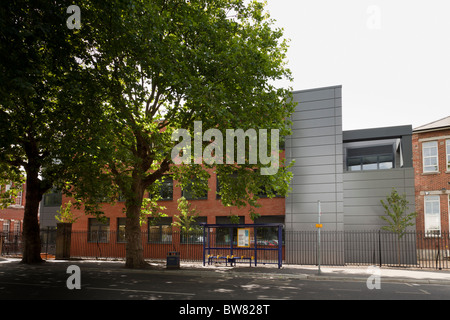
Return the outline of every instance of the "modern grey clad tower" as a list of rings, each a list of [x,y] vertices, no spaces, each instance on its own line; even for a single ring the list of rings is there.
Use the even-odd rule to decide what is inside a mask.
[[[341,96],[341,86],[322,88],[293,92],[293,99],[298,103],[292,117],[292,135],[286,138],[286,158],[288,162],[296,161],[292,168],[293,178],[291,184],[292,191],[286,199],[285,232],[285,256],[287,263],[316,264],[319,251],[316,241],[316,224],[319,220],[318,202],[320,201],[321,210],[320,221],[323,225],[323,231],[333,231],[327,238],[327,244],[321,247],[320,256],[323,264],[344,264],[344,251],[342,234],[334,231],[342,231],[344,226],[343,207],[343,160]],[[301,233],[297,231],[307,231]]]
[[[296,110],[292,116],[292,135],[286,138],[286,158],[288,162],[294,160],[292,171],[294,176],[291,185],[292,191],[286,199],[286,212],[285,221],[286,231],[315,230],[315,225],[318,221],[318,201],[321,201],[321,222],[324,226],[323,230],[342,231],[344,222],[343,211],[343,155],[341,86],[329,87],[293,92],[293,98],[297,103]]]
[[[356,251],[354,243],[367,242],[364,231],[378,231],[385,222],[379,217],[385,214],[380,202],[388,196],[394,187],[400,194],[405,194],[410,204],[410,211],[414,211],[414,172],[412,162],[412,126],[402,126],[346,131],[342,131],[342,86],[327,87],[293,92],[293,98],[297,103],[296,109],[292,116],[292,135],[286,138],[285,154],[287,162],[295,161],[291,169],[293,176],[291,183],[292,190],[285,200],[285,239],[286,261],[290,263],[316,263],[318,255],[317,232],[316,225],[319,221],[318,204],[320,200],[321,208],[320,222],[322,226],[321,256],[323,264],[343,264],[352,261]],[[377,237],[377,241],[370,241],[371,258],[374,251],[378,252],[381,239]],[[383,261],[387,261],[393,257],[383,256]]]

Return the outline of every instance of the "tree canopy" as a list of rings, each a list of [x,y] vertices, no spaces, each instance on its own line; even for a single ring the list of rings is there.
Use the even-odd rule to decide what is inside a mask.
[[[214,168],[221,182],[221,198],[224,205],[256,207],[259,192],[263,189],[271,195],[287,193],[289,186],[290,174],[285,163],[274,156],[269,163],[266,158],[278,152],[278,138],[289,134],[288,118],[294,109],[289,88],[277,88],[274,83],[281,78],[293,79],[286,65],[287,44],[281,29],[276,29],[262,2],[256,1],[224,0],[207,1],[203,0],[149,0],[86,0],[79,4],[81,15],[80,28],[69,29],[66,24],[68,4],[22,1],[14,8],[15,18],[5,17],[11,24],[5,29],[14,31],[3,40],[9,40],[18,34],[22,37],[17,41],[18,51],[2,63],[4,73],[0,104],[9,129],[15,134],[2,144],[2,161],[13,166],[37,167],[34,186],[40,193],[56,181],[72,196],[83,202],[86,212],[102,216],[101,199],[115,201],[120,196],[125,198],[127,254],[127,267],[142,267],[143,262],[140,227],[143,212],[159,210],[154,200],[143,202],[144,193],[162,180],[167,172],[184,187],[195,181],[204,181],[209,175],[207,168]],[[211,148],[211,141],[220,142],[217,132],[227,138],[227,130],[239,130],[250,136],[253,131],[258,134],[248,140],[241,161],[224,161],[220,164],[202,161],[203,154],[220,152],[218,148]],[[189,154],[190,164],[174,165],[173,152],[179,141],[172,139],[180,129],[193,134],[199,123],[202,128],[202,136],[191,135],[195,151]],[[37,20],[27,23],[33,27],[26,31],[16,22],[35,16]],[[204,183],[193,183],[193,193],[201,193],[208,185]],[[6,51],[13,52],[11,45],[4,44],[1,57],[7,57]],[[262,175],[261,170],[273,166],[278,170]],[[239,145],[232,144],[234,154],[239,155]],[[25,64],[16,69],[10,67],[23,60]],[[27,149],[27,141],[34,142],[35,148]],[[206,135],[209,129],[217,130],[215,135]],[[38,155],[30,158],[27,150]],[[256,136],[258,144],[250,143]],[[28,32],[31,40],[26,46]],[[26,168],[28,180],[31,171]],[[255,153],[260,157],[253,161]],[[46,40],[49,35],[54,41]],[[36,159],[36,165],[29,159]]]

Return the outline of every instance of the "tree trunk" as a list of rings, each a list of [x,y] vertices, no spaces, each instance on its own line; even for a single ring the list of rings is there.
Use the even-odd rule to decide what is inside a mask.
[[[133,184],[133,188],[136,195],[133,199],[126,199],[126,242],[127,240],[126,249],[126,268],[144,268],[147,264],[144,260],[143,255],[142,236],[140,222],[140,216],[143,197],[144,190],[139,185]]]
[[[42,199],[42,192],[40,187],[40,183],[37,172],[27,172],[26,185],[26,199],[23,224],[23,250],[22,262],[29,264],[44,262],[43,261],[40,255],[41,248],[40,233],[38,218],[39,204]]]

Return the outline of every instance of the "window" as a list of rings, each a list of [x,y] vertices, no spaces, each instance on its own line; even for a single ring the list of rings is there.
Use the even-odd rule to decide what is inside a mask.
[[[159,219],[151,218],[148,219],[148,242],[155,243],[172,243],[172,226],[171,228],[172,218],[170,217],[157,218]]]
[[[173,179],[170,175],[165,175],[158,181],[148,189],[149,193],[149,198],[156,198],[156,200],[173,200]]]
[[[233,239],[233,243],[237,245],[237,228],[233,228],[232,230],[232,234],[231,236],[230,234],[230,228],[226,227],[218,227],[216,230],[216,244],[227,245],[231,244],[230,243],[231,237],[232,235]],[[222,217],[217,215],[216,220],[216,224],[234,224],[231,217],[229,216]],[[245,219],[242,215],[237,217],[235,215],[235,219],[238,224],[244,224]]]
[[[258,193],[258,197],[263,198],[269,198],[267,189],[268,190],[269,190],[267,185],[266,187],[264,184],[264,187],[263,185]],[[283,197],[282,195],[278,194],[276,190],[274,189],[272,189],[273,198],[274,197]]]
[[[44,206],[47,207],[60,207],[62,203],[62,193],[54,189],[53,188],[50,192],[44,195]]]
[[[14,234],[16,235],[20,235],[21,233],[21,221],[17,220],[15,220],[14,223]]]
[[[446,140],[446,157],[447,167],[447,171],[450,172],[450,140]]]
[[[126,228],[126,218],[117,218],[117,242],[126,242],[125,230]]]
[[[109,242],[110,227],[109,218],[107,218],[105,222],[99,221],[95,218],[89,218],[88,223],[89,232],[88,235],[88,242],[107,243]]]
[[[347,158],[347,170],[350,171],[373,170],[392,169],[394,166],[394,159],[393,154],[388,154],[384,155],[373,155],[369,156],[351,157]]]
[[[424,201],[425,230],[426,235],[440,235],[440,196],[425,196]]]
[[[376,170],[393,169],[395,166],[394,144],[388,144],[386,145],[379,145],[363,147],[350,147],[346,149],[346,162],[348,171]]]
[[[197,191],[197,195],[194,191],[193,184],[196,183],[202,183],[202,181],[200,182],[196,182],[194,181],[192,182],[182,190],[182,196],[186,198],[188,200],[192,200],[207,199],[208,190],[207,189],[203,189],[201,193]]]
[[[173,198],[173,178],[168,176],[166,177],[164,177],[164,179],[161,184],[160,191],[160,195],[161,199],[159,200],[172,200]]]
[[[219,179],[219,177],[220,176],[216,175],[216,199],[221,199],[221,195],[220,193],[223,187],[224,186],[225,186],[223,179]],[[228,176],[231,180],[229,183],[234,183],[235,180],[233,180],[238,178],[238,177],[237,173],[233,173]]]
[[[19,190],[15,199],[15,205],[22,206],[23,191],[21,189],[20,192]]]
[[[257,229],[257,245],[277,246],[278,244],[278,227],[261,227]],[[255,220],[255,224],[276,223],[280,223],[284,225],[285,220],[285,216],[280,216],[261,216]],[[282,241],[284,244],[285,232],[284,234],[284,227],[282,230]]]
[[[189,232],[181,231],[180,235],[181,237],[181,243],[186,244],[202,244],[203,242],[203,229],[200,225],[200,223],[202,223],[206,224],[207,222],[207,217],[197,217],[195,221],[191,227],[193,230]]]
[[[438,172],[438,145],[437,141],[434,141],[430,142],[425,142],[422,144],[423,158],[423,171],[424,173],[429,172]]]
[[[9,233],[10,229],[10,220],[4,220],[3,223],[3,232],[5,235],[5,236]]]

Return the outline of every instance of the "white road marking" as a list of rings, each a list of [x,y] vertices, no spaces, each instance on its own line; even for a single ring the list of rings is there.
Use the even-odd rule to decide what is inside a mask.
[[[172,292],[155,291],[143,290],[128,289],[110,288],[90,287],[85,287],[85,289],[99,290],[112,291],[135,292],[133,293],[144,293],[163,294],[180,295],[184,295],[192,296],[196,295],[192,293]]]

